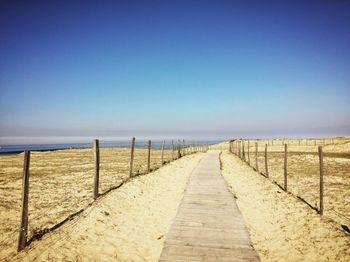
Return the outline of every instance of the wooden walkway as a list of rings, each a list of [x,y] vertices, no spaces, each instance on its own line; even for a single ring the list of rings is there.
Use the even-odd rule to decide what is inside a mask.
[[[172,226],[166,237],[166,241],[159,261],[260,261],[256,251],[252,248],[249,236],[245,227],[245,223],[233,197],[233,195],[228,191],[226,183],[221,175],[220,168],[219,155],[219,151],[209,151],[204,157],[193,172],[183,198]]]

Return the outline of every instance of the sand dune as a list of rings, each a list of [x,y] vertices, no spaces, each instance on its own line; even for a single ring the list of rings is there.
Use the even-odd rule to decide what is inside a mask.
[[[94,164],[92,149],[69,149],[63,151],[31,152],[29,200],[29,225],[28,232],[29,238],[40,231],[53,226],[61,221],[71,214],[76,212],[93,202],[93,184]],[[0,156],[0,254],[0,258],[10,257],[16,254],[20,216],[22,182],[23,154],[4,156]],[[119,185],[129,177],[130,148],[100,148],[100,182],[99,189],[101,193]],[[134,172],[140,174],[145,173],[147,158],[147,149],[135,149]],[[161,151],[153,149],[151,155],[151,169],[161,167]],[[172,150],[165,150],[164,161],[170,161],[172,157]]]
[[[41,241],[33,242],[31,246],[23,251],[13,260],[30,261],[109,261],[113,260],[122,261],[157,261],[161,251],[166,234],[176,213],[179,204],[182,198],[185,187],[191,172],[200,160],[203,154],[195,154],[180,159],[154,172],[144,176],[139,176],[128,182],[118,189],[111,192],[95,202],[80,215],[57,230],[43,237]]]
[[[115,259],[119,261],[157,261],[162,248],[165,236],[175,215],[188,179],[192,170],[201,159],[202,154],[189,155],[167,165],[145,176],[137,176],[119,188],[103,196],[97,202],[92,202],[93,163],[91,149],[77,149],[52,152],[33,153],[30,199],[29,233],[33,234],[37,230],[55,224],[77,210],[87,207],[83,212],[60,228],[44,236],[42,240],[34,242],[16,257],[16,246],[18,234],[22,162],[23,155],[0,157],[0,167],[1,211],[0,234],[0,259],[6,261],[46,261],[50,260],[77,261],[109,261]],[[325,158],[325,215],[322,217],[304,203],[291,194],[285,192],[270,181],[275,180],[281,183],[283,162],[281,156],[283,140],[273,142],[259,140],[259,152],[263,151],[265,143],[270,143],[269,148],[276,152],[271,154],[269,159],[270,179],[264,178],[245,163],[227,151],[229,147],[228,141],[210,147],[222,151],[222,171],[245,219],[255,248],[263,261],[348,261],[350,257],[350,238],[341,227],[341,223],[347,224],[348,219],[332,214],[332,208],[343,213],[348,212],[349,183],[350,159],[334,157]],[[317,155],[298,155],[291,155],[288,163],[290,190],[293,194],[300,194],[317,207],[317,193],[312,191],[318,187],[318,177]],[[102,149],[101,154],[101,192],[105,192],[111,187],[118,185],[128,178],[129,149]],[[317,141],[323,145],[325,152],[349,152],[350,141],[339,140],[338,144],[329,144],[323,141]],[[317,152],[317,145],[312,141],[303,146],[296,140],[290,140],[289,150]],[[146,149],[137,149],[134,168],[138,174],[145,171]],[[152,160],[152,168],[160,167],[160,152],[155,149]],[[264,164],[263,153],[259,153],[258,163],[261,168]],[[165,160],[171,160],[171,152],[167,151]],[[253,152],[251,152],[251,161],[255,161]],[[259,170],[264,173],[264,167]]]
[[[248,227],[254,247],[258,251],[262,261],[350,261],[350,238],[348,234],[342,231],[339,224],[319,215],[302,202],[291,195],[285,192],[265,178],[257,173],[251,168],[244,163],[237,157],[225,151],[221,154],[222,168],[222,172],[231,190],[237,199],[237,203],[240,209]]]

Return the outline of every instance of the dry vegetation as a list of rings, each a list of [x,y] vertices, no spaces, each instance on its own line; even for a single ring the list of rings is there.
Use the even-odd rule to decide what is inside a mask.
[[[317,209],[319,208],[319,167],[318,146],[321,145],[324,153],[324,215],[333,219],[339,223],[350,227],[350,143],[350,139],[344,138],[330,139],[275,140],[254,140],[249,142],[249,158],[248,155],[248,143],[245,142],[246,161],[252,165],[250,166],[256,167],[255,142],[258,142],[258,167],[259,171],[266,176],[264,152],[266,143],[268,146],[268,171],[270,179],[274,181],[283,188],[284,184],[284,143],[288,144],[288,159],[287,163],[288,175],[288,191],[303,199],[312,206]]]
[[[29,219],[28,238],[41,231],[51,227],[90,204],[93,200],[94,159],[92,149],[69,149],[63,150],[31,153],[30,166],[29,213]],[[24,153],[7,156],[0,156],[0,254],[0,258],[4,258],[16,252],[20,215],[23,159]],[[129,177],[130,148],[100,148],[100,179],[99,192],[103,193],[119,185]],[[147,160],[147,149],[135,149],[134,174],[141,174],[146,172]],[[161,166],[161,149],[151,149],[151,169],[153,170]],[[173,157],[169,145],[164,152],[164,161],[169,162]]]
[[[202,158],[203,154],[198,153],[184,157],[165,166],[145,176],[138,176],[126,183],[121,187],[102,197],[84,210],[81,214],[49,234],[44,235],[42,239],[34,242],[13,258],[8,261],[121,261],[158,261],[165,240],[165,236],[169,230],[178,208],[191,173]]]
[[[289,261],[313,261],[317,262],[322,261],[350,261],[350,236],[342,229],[338,223],[324,216],[318,214],[304,203],[292,195],[282,190],[268,179],[260,175],[234,155],[225,150],[221,155],[222,173],[228,185],[229,190],[234,194],[237,204],[245,220],[245,223],[249,231],[253,246],[258,252],[262,262]]]

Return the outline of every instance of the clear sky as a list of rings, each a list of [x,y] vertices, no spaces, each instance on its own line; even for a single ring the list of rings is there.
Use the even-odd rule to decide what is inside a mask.
[[[332,0],[326,1],[104,1],[0,1],[0,142],[25,138],[30,142],[31,137],[84,137],[127,136],[226,138],[230,137],[317,136],[350,135],[350,1]]]

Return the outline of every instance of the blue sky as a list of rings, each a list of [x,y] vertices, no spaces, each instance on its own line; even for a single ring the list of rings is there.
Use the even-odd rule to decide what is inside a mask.
[[[32,137],[49,139],[55,137],[127,137],[131,136],[217,138],[239,137],[324,136],[350,135],[350,2],[343,1],[266,1],[262,4],[257,1],[109,1],[102,3],[91,1],[27,1],[1,1],[0,9],[0,142],[23,137],[30,141]]]

